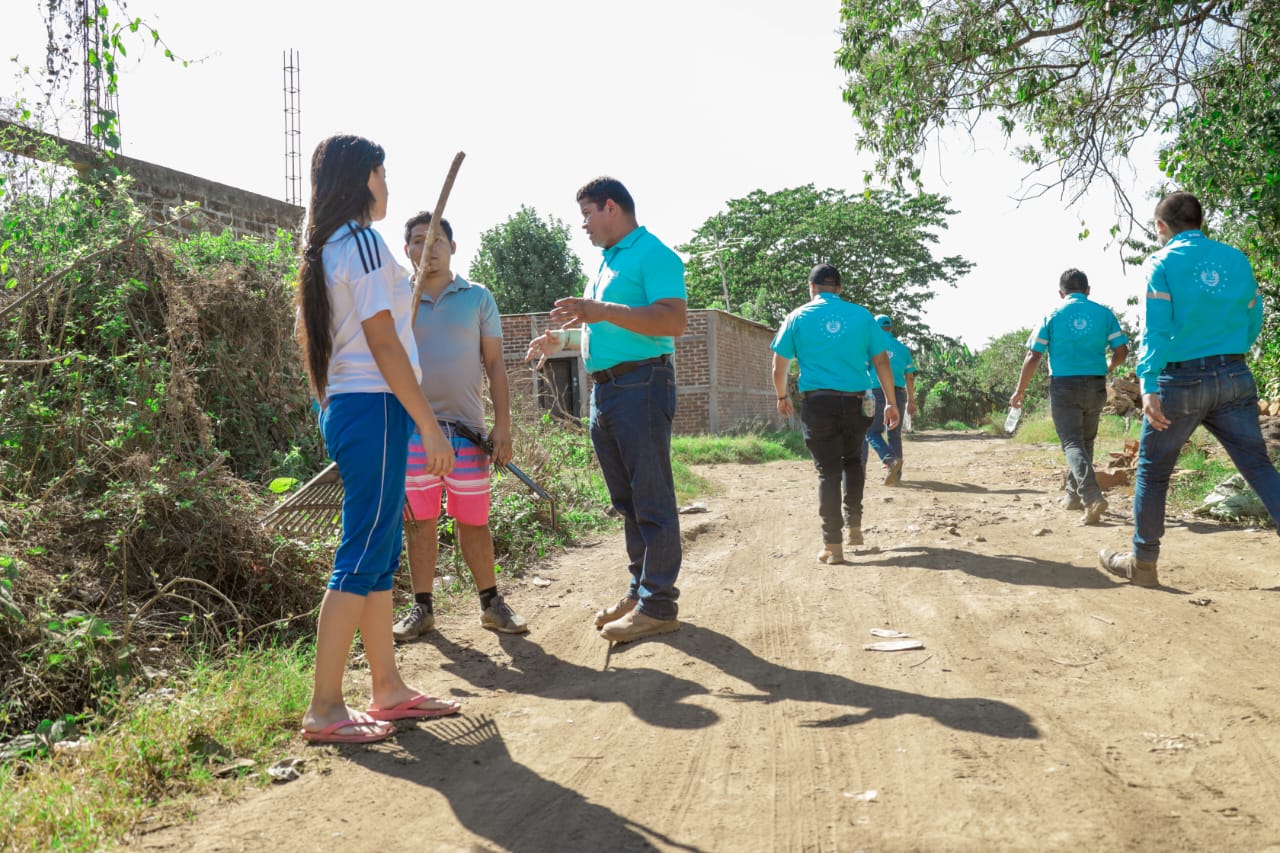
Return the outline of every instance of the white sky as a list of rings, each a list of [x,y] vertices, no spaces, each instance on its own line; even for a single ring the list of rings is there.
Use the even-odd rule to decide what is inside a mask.
[[[153,23],[176,54],[201,61],[186,68],[165,61],[159,50],[132,44],[121,74],[123,153],[274,197],[285,197],[282,55],[287,48],[300,51],[303,197],[311,149],[336,130],[360,133],[385,146],[391,195],[388,218],[378,226],[391,246],[402,246],[402,221],[433,203],[455,151],[468,154],[446,210],[459,247],[455,270],[465,273],[482,233],[526,205],[568,223],[588,275],[598,267],[599,252],[582,236],[574,193],[586,180],[603,173],[622,179],[636,199],[639,221],[672,247],[733,198],[808,184],[860,192],[869,157],[856,151],[854,122],[841,99],[843,76],[834,66],[839,20],[836,0],[650,0],[642,4],[578,0],[397,3],[285,3],[227,0],[205,5],[183,0],[131,0],[128,11]],[[1075,265],[1089,273],[1094,298],[1119,309],[1142,289],[1135,269],[1126,272],[1105,233],[1113,221],[1110,193],[1100,186],[1082,209],[1068,212],[1056,194],[1019,205],[1013,200],[1026,169],[995,140],[976,151],[968,139],[953,134],[925,165],[926,190],[947,194],[958,211],[935,253],[964,255],[977,266],[955,289],[943,288],[925,312],[930,327],[980,347],[991,337],[1034,323],[1055,303],[1060,271]],[[38,0],[12,0],[0,32],[0,55],[38,66],[43,60],[44,33]],[[1144,162],[1137,198],[1158,175],[1152,162]],[[1077,241],[1083,218],[1094,236]],[[78,124],[70,119],[62,132],[75,137]]]

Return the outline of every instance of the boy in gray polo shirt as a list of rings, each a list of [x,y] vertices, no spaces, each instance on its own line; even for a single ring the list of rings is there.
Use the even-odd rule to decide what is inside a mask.
[[[509,386],[503,358],[501,321],[495,300],[487,289],[452,273],[449,262],[456,249],[449,220],[440,220],[442,234],[433,247],[424,246],[432,214],[422,211],[405,224],[405,250],[415,267],[427,263],[422,299],[414,329],[422,372],[422,388],[455,452],[455,468],[446,478],[428,474],[418,436],[411,440],[406,481],[407,510],[411,523],[405,526],[408,557],[415,598],[413,607],[392,628],[396,640],[411,640],[434,628],[432,593],[438,550],[437,529],[443,491],[447,496],[447,512],[454,520],[458,543],[479,592],[483,627],[505,633],[527,633],[527,621],[513,611],[497,591],[493,542],[488,524],[490,503],[490,456],[457,433],[455,425],[461,423],[479,433],[485,432],[483,385],[487,374],[494,407],[493,462],[504,465],[512,456]]]

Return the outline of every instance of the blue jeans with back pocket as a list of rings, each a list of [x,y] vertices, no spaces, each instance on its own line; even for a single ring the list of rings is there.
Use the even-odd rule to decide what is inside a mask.
[[[1161,407],[1170,424],[1166,430],[1156,431],[1144,419],[1135,488],[1133,554],[1140,560],[1154,562],[1158,559],[1163,532],[1168,484],[1182,448],[1197,426],[1202,425],[1218,439],[1241,474],[1258,495],[1275,523],[1280,519],[1280,474],[1270,461],[1261,432],[1255,380],[1246,363],[1213,357],[1175,368],[1167,368],[1158,378]]]

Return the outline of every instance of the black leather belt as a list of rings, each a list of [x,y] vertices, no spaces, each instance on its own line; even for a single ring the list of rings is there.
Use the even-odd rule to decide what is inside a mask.
[[[1166,369],[1196,368],[1206,368],[1212,366],[1245,361],[1245,354],[1224,354],[1222,355],[1213,355],[1200,358],[1177,362],[1170,362],[1166,364]]]
[[[813,389],[815,390],[806,391],[801,394],[802,399],[808,399],[812,397],[830,396],[843,397],[852,397],[863,398],[870,391],[839,391],[831,389]]]
[[[670,354],[665,354],[660,356],[647,359],[621,362],[609,368],[591,373],[591,377],[595,383],[600,383],[614,380],[634,370],[644,366],[670,363]]]

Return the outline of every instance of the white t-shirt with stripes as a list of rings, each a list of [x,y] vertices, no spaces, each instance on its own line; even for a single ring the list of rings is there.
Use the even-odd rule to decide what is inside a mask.
[[[382,311],[390,311],[395,322],[396,333],[420,382],[421,372],[412,324],[412,283],[408,271],[400,265],[377,232],[352,221],[338,229],[325,245],[322,255],[332,312],[333,349],[330,363],[326,396],[347,393],[377,393],[390,391],[369,349],[361,323]]]

